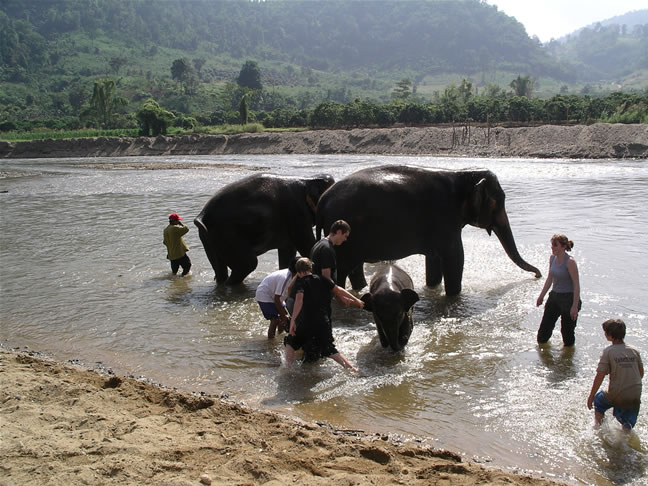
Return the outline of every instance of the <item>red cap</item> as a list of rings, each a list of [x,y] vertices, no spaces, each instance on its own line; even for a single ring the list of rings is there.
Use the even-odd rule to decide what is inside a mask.
[[[180,217],[177,213],[172,213],[169,215],[169,219],[172,220],[181,220],[184,218]]]

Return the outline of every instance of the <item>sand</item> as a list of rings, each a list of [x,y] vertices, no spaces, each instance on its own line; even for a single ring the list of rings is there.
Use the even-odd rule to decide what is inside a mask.
[[[509,128],[480,126],[375,128],[369,129],[360,128],[345,130],[312,130],[300,132],[271,132],[230,135],[187,135],[171,137],[128,137],[45,140],[26,142],[0,142],[0,158],[113,157],[196,155],[261,154],[348,154],[415,155],[466,157],[507,157],[589,159],[616,158],[621,159],[648,158],[648,124],[605,124],[599,123],[591,125],[562,126],[554,125]]]
[[[456,453],[428,448],[422,438],[398,442],[385,435],[368,435],[360,431],[339,429],[325,423],[307,423],[271,412],[249,409],[226,398],[182,393],[126,377],[104,374],[75,365],[54,362],[34,353],[0,350],[0,485],[140,485],[145,484],[168,485],[281,485],[288,484],[331,485],[551,485],[556,483],[540,478],[500,471],[465,461]]]

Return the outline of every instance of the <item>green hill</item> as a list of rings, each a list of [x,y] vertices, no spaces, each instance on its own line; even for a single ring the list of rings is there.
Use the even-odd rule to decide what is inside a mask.
[[[108,75],[115,80],[119,95],[128,101],[125,117],[150,96],[172,111],[225,120],[229,111],[237,110],[242,95],[233,83],[247,59],[258,63],[264,90],[250,99],[253,110],[308,109],[327,99],[344,103],[359,97],[381,103],[388,103],[399,81],[410,79],[413,94],[421,100],[433,100],[449,85],[467,79],[473,88],[493,90],[497,85],[505,91],[518,75],[534,77],[536,94],[550,96],[566,86],[575,86],[608,76],[602,67],[584,75],[584,68],[593,64],[582,47],[564,50],[544,46],[528,36],[520,23],[481,0],[266,0],[0,0],[0,110],[8,120],[79,118],[88,103],[95,81]],[[621,39],[601,58],[599,65],[613,62],[626,75],[643,66],[643,61],[628,61],[645,43],[644,30],[639,37]]]

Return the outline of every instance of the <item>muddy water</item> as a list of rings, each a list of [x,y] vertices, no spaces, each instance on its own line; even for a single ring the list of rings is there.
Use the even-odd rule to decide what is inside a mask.
[[[631,438],[620,436],[618,424],[610,422],[599,431],[591,430],[592,417],[585,404],[600,352],[606,344],[599,323],[617,315],[628,322],[628,341],[648,356],[648,246],[645,241],[648,164],[644,161],[479,160],[412,157],[330,156],[241,156],[230,157],[22,160],[0,161],[0,200],[2,204],[0,342],[6,347],[26,347],[45,352],[59,360],[77,359],[93,367],[98,362],[120,374],[132,374],[186,390],[225,393],[248,404],[355,429],[423,437],[433,446],[462,451],[467,459],[584,484],[648,484],[648,412],[645,405]],[[427,167],[486,167],[496,172],[507,195],[507,210],[522,257],[546,273],[551,233],[564,232],[575,241],[574,256],[580,268],[583,303],[574,351],[563,350],[557,330],[548,349],[538,349],[534,336],[543,311],[534,304],[543,283],[510,262],[495,237],[469,226],[463,231],[466,260],[463,291],[459,298],[447,299],[441,288],[429,289],[424,286],[423,258],[415,255],[399,262],[411,275],[422,300],[414,306],[415,329],[406,351],[395,355],[381,349],[370,313],[334,306],[334,330],[338,348],[362,369],[360,377],[343,372],[331,360],[289,372],[281,368],[281,340],[267,341],[264,323],[253,294],[262,277],[276,268],[276,253],[266,254],[243,286],[233,289],[217,287],[192,221],[214,190],[260,169],[279,174],[304,175],[329,172],[337,179],[360,168],[387,163],[404,163]],[[185,216],[192,228],[186,238],[194,265],[190,278],[171,278],[161,237],[168,213],[175,211]],[[160,170],[137,170],[139,161],[153,165]]]

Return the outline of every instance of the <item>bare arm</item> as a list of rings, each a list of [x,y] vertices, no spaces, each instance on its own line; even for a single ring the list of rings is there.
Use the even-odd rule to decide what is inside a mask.
[[[607,373],[599,371],[596,375],[594,379],[590,394],[587,400],[587,406],[591,411],[593,404],[594,398],[602,383]]]
[[[296,334],[296,320],[300,313],[303,306],[303,292],[298,292],[295,298],[295,302],[291,319],[290,324],[289,334],[295,336]]]
[[[573,286],[573,301],[572,306],[570,310],[570,315],[572,320],[576,320],[578,313],[578,306],[580,299],[580,289],[579,274],[576,262],[573,258],[570,258],[567,265],[568,272],[572,280]]]
[[[345,368],[349,369],[355,372],[359,372],[359,370],[351,364],[345,356],[340,353],[337,353],[332,355],[329,357],[341,365]]]
[[[331,272],[331,268],[323,268],[322,271],[322,276],[332,281]]]
[[[639,367],[639,373],[641,378],[643,379],[644,375],[644,369],[642,364],[640,362]]]
[[[282,299],[282,295],[279,295],[275,294],[274,297],[274,303],[277,310],[280,316],[280,317],[285,318],[288,316],[287,310],[284,304]]]
[[[364,308],[364,302],[357,298],[353,295],[344,289],[336,285],[333,289],[334,294],[338,300],[346,306],[353,305],[359,308]]]

